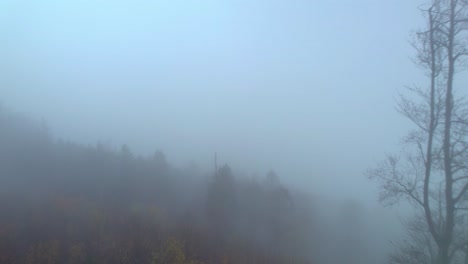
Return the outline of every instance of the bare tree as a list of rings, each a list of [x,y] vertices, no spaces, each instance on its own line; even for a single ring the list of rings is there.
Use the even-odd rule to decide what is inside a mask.
[[[428,228],[422,211],[419,211],[416,215],[412,216],[406,223],[406,234],[402,239],[394,243],[395,248],[389,259],[389,264],[435,264],[439,262],[437,251],[437,246]],[[456,220],[457,225],[455,227],[453,245],[450,257],[452,263],[461,263],[468,264],[468,217],[464,214]]]
[[[428,88],[410,87],[411,95],[401,95],[398,105],[398,111],[415,124],[416,128],[403,139],[404,147],[400,155],[387,155],[386,159],[375,168],[368,171],[369,178],[378,180],[381,186],[380,201],[390,204],[406,199],[415,206],[422,209],[427,230],[437,248],[437,263],[450,264],[461,247],[455,245],[454,230],[461,224],[458,220],[466,209],[468,186],[468,105],[461,91],[455,91],[455,75],[464,68],[464,58],[468,55],[466,37],[463,30],[468,17],[468,2],[464,0],[432,0],[429,7],[422,10],[427,22],[426,29],[415,33],[413,44],[417,52],[415,63],[426,72],[429,82]]]
[[[394,252],[390,255],[389,264],[432,264],[437,263],[437,253],[436,246],[427,227],[424,216],[422,214],[418,214],[406,222],[406,234],[404,238],[394,244],[396,247]]]

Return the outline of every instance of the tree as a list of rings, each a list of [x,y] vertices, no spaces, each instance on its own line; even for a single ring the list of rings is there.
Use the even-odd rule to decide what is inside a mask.
[[[413,45],[417,51],[416,64],[423,69],[429,80],[428,88],[410,87],[409,89],[415,96],[401,95],[397,109],[417,127],[404,138],[404,148],[401,155],[387,155],[386,159],[375,168],[368,171],[369,177],[379,181],[381,187],[380,200],[391,204],[407,198],[413,205],[422,209],[428,231],[437,248],[437,263],[446,264],[452,262],[454,254],[460,250],[454,243],[454,231],[460,223],[459,219],[466,209],[468,185],[468,111],[467,103],[459,92],[455,90],[455,76],[463,67],[463,60],[468,54],[466,40],[463,35],[463,30],[468,17],[468,0],[432,0],[429,7],[422,10],[427,22],[425,30],[416,33]]]
[[[230,167],[228,165],[224,165],[216,171],[214,176],[208,187],[207,193],[206,212],[212,235],[212,241],[216,241],[217,245],[213,245],[214,248],[219,248],[223,250],[227,247],[228,240],[232,238],[237,215],[238,215],[238,204],[235,186],[236,186],[236,183]]]
[[[438,263],[437,246],[432,238],[427,226],[424,216],[420,214],[416,214],[406,222],[406,234],[403,239],[393,244],[396,246],[395,251],[391,254],[389,263],[394,264],[417,264]],[[461,216],[463,217],[457,219],[457,224],[454,233],[453,248],[451,257],[452,263],[462,263],[467,264],[468,258],[468,229],[466,214]]]
[[[427,224],[423,215],[418,214],[418,215],[412,217],[406,224],[406,234],[404,238],[394,244],[396,247],[394,252],[390,256],[389,264],[432,264],[437,263],[437,259],[436,246],[427,228]]]

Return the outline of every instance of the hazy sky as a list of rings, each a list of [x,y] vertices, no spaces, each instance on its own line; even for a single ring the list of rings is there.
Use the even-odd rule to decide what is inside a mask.
[[[322,194],[374,201],[376,189],[362,174],[365,170],[383,157],[385,152],[397,150],[397,143],[408,127],[408,123],[394,111],[395,98],[404,85],[423,82],[419,71],[410,61],[413,51],[408,42],[411,30],[419,29],[422,20],[417,7],[420,1],[396,0],[392,1],[366,0],[319,1],[309,0],[165,0],[74,0],[0,0],[0,99],[8,108],[46,119],[51,129],[58,137],[86,143],[109,142],[116,147],[126,142],[135,152],[149,154],[161,148],[173,164],[185,164],[192,160],[204,166],[211,166],[214,152],[218,152],[220,161],[230,163],[235,170],[261,174],[272,168],[283,178]]]

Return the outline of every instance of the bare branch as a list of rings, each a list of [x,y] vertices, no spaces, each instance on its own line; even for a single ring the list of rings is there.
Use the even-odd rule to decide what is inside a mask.
[[[454,199],[454,204],[458,203],[463,196],[464,196],[468,189],[468,181],[463,187],[459,193]]]
[[[461,180],[466,179],[468,179],[468,176],[460,176],[462,177],[455,178],[453,181],[454,183]]]

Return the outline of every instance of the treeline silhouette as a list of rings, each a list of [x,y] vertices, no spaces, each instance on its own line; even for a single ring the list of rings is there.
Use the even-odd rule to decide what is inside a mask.
[[[269,172],[265,176],[256,178],[235,176],[228,164],[205,173],[195,165],[181,168],[172,166],[167,162],[163,153],[157,152],[151,157],[136,156],[125,144],[119,151],[105,144],[85,145],[54,139],[44,124],[2,108],[0,112],[0,263],[9,264],[32,263],[36,264],[73,263],[151,263],[183,264],[190,263],[312,263],[314,258],[311,248],[318,239],[314,237],[314,220],[312,206],[297,193],[293,193],[284,186],[274,172]]]

